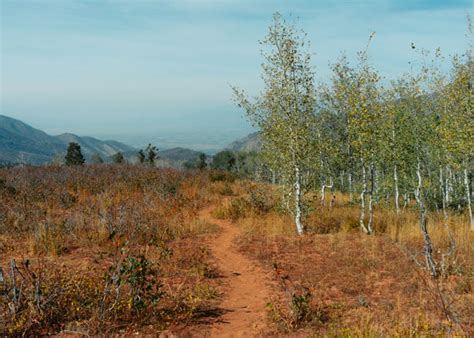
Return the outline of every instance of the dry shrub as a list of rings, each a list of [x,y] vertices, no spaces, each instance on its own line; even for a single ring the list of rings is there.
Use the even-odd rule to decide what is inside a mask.
[[[97,286],[97,280],[92,276],[82,273],[72,273],[48,264],[38,264],[30,267],[28,262],[23,262],[15,271],[16,275],[14,280],[11,274],[4,274],[5,281],[1,284],[3,291],[0,297],[0,321],[3,335],[20,336],[38,334],[46,334],[52,332],[58,332],[67,326],[68,322],[79,321],[92,317],[94,303],[100,296],[100,290]]]
[[[214,197],[209,191],[209,178],[206,172],[184,172],[140,166],[101,166],[76,167],[35,167],[1,169],[0,210],[0,266],[3,270],[4,282],[0,282],[0,327],[4,335],[45,335],[72,332],[87,334],[129,332],[151,325],[156,332],[174,323],[191,323],[214,307],[217,300],[214,279],[218,274],[204,245],[204,237],[218,230],[216,225],[196,220],[198,211],[209,203]],[[29,261],[18,268],[16,278],[22,296],[12,312],[12,283],[8,257],[15,257],[19,263],[27,256]]]
[[[250,211],[251,207],[249,203],[246,199],[242,197],[238,197],[233,199],[228,202],[226,201],[214,209],[213,216],[219,219],[227,219],[235,221],[248,215]]]
[[[258,184],[260,185],[255,185],[249,188],[248,196],[247,199],[250,205],[252,212],[259,215],[265,214],[275,209],[277,203],[276,202],[277,198],[275,193],[270,186],[266,185]]]
[[[65,240],[64,227],[60,225],[56,224],[40,223],[35,230],[33,239],[32,244],[32,250],[34,254],[43,254],[60,255],[66,250],[67,246]]]
[[[183,240],[175,242],[168,248],[149,248],[145,251],[139,247],[129,247],[127,242],[116,242],[105,264],[95,264],[93,268],[85,266],[78,267],[74,261],[59,265],[53,260],[23,261],[15,270],[15,278],[6,267],[3,276],[4,280],[0,285],[0,322],[4,335],[26,335],[51,334],[70,331],[81,332],[85,334],[112,333],[122,329],[152,325],[159,330],[176,321],[183,320],[191,322],[205,310],[213,307],[218,296],[215,286],[210,283],[218,274],[215,268],[210,262],[210,255],[204,246],[195,246],[195,241]]]
[[[331,235],[307,235],[303,238],[283,236],[276,236],[269,238],[254,235],[248,235],[240,240],[242,251],[260,260],[273,269],[275,278],[280,284],[282,293],[288,296],[273,301],[269,313],[277,325],[286,332],[302,327],[321,335],[366,334],[379,336],[447,333],[449,329],[438,297],[428,279],[420,278],[420,271],[400,250],[395,244],[381,237],[342,233]],[[469,320],[469,310],[474,304],[468,295],[461,302],[457,299],[457,313],[462,320]],[[449,291],[449,283],[445,282],[442,287]]]
[[[240,220],[238,224],[248,236],[260,236],[266,239],[271,239],[276,236],[286,235],[290,236],[295,233],[295,228],[292,223],[292,219],[290,216],[281,214],[276,212],[271,212],[264,215],[252,217],[248,217]]]
[[[185,232],[186,236],[195,237],[193,236],[203,235],[207,235],[217,233],[219,229],[219,226],[213,223],[210,223],[204,220],[200,219],[195,219],[188,223],[188,227],[186,227]]]
[[[224,196],[234,196],[232,185],[228,182],[217,181],[217,182],[212,183],[211,190],[214,193]]]
[[[320,306],[308,290],[297,290],[299,291],[289,293],[287,296],[287,301],[275,300],[267,305],[268,314],[271,320],[278,326],[279,330],[286,332],[309,326],[314,327],[322,326],[330,320],[328,312],[324,307]]]
[[[192,173],[173,170],[158,170],[150,168],[133,166],[103,166],[97,167],[88,166],[80,168],[14,168],[1,171],[6,185],[14,187],[17,193],[4,199],[5,203],[0,206],[0,231],[11,236],[30,236],[33,240],[32,251],[40,253],[62,254],[63,249],[56,246],[71,239],[79,246],[93,246],[123,235],[136,242],[144,244],[151,242],[168,241],[184,233],[195,217],[197,211],[209,202],[208,178],[205,173]]]
[[[321,209],[318,209],[314,212],[310,213],[306,219],[306,224],[308,231],[323,234],[336,233],[340,231],[351,232],[359,229],[359,222],[357,210],[339,207],[332,209],[325,208]]]
[[[447,276],[437,281],[432,281],[427,273],[412,260],[415,256],[423,268],[423,241],[419,228],[417,210],[406,210],[398,214],[380,205],[375,206],[374,224],[375,236],[366,236],[359,231],[359,207],[349,205],[347,196],[342,195],[331,208],[328,202],[322,207],[316,197],[304,223],[308,233],[303,237],[296,236],[293,218],[273,211],[264,214],[248,213],[246,217],[238,219],[238,224],[245,232],[239,240],[241,251],[259,260],[274,271],[274,278],[280,282],[280,291],[286,296],[272,300],[269,310],[270,317],[279,329],[286,333],[297,330],[310,334],[335,336],[346,335],[379,336],[393,335],[406,336],[447,334],[452,333],[467,334],[473,332],[472,311],[474,305],[473,288],[474,258],[473,235],[464,216],[450,214],[449,227],[457,245],[455,253],[447,259]],[[435,258],[439,261],[450,245],[441,213],[431,212],[429,216],[429,230],[436,250]],[[447,320],[443,304],[450,304],[448,311],[457,322]]]
[[[214,209],[213,216],[219,219],[228,219],[234,221],[248,217],[260,217],[274,210],[276,206],[276,200],[275,193],[270,186],[253,184],[247,186],[247,194],[243,196],[234,198],[230,200],[225,200]]]
[[[217,170],[211,170],[209,173],[209,178],[210,182],[225,182],[232,183],[237,180],[237,175],[233,173],[227,171]]]

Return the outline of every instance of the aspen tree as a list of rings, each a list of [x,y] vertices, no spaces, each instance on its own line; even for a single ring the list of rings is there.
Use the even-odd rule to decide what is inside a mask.
[[[282,183],[286,185],[294,199],[293,208],[297,233],[304,234],[302,199],[305,187],[302,181],[302,176],[308,166],[313,152],[314,141],[311,137],[314,130],[314,117],[313,113],[315,105],[314,73],[311,63],[311,55],[307,49],[308,45],[306,35],[302,35],[293,25],[287,24],[278,12],[273,18],[273,22],[266,37],[261,43],[266,50],[261,51],[265,60],[262,66],[262,77],[264,81],[264,91],[254,102],[250,102],[245,93],[237,88],[233,88],[236,102],[240,107],[244,108],[251,123],[261,130],[264,156],[271,170],[279,171]]]
[[[462,172],[465,192],[465,197],[471,230],[474,230],[474,223],[470,189],[469,172],[472,168],[472,162],[474,151],[474,90],[473,86],[474,72],[474,62],[471,54],[467,53],[467,61],[463,63],[459,58],[454,58],[453,63],[452,79],[446,88],[443,94],[446,99],[445,107],[441,111],[441,115],[439,127],[439,134],[447,154],[449,167]],[[449,193],[449,189],[447,186],[445,190],[446,198]],[[448,179],[448,173],[446,173],[446,179]]]
[[[381,124],[383,115],[382,117],[381,93],[379,85],[381,77],[369,64],[367,50],[359,53],[359,64],[352,74],[352,84],[347,91],[349,109],[348,114],[349,136],[354,154],[355,158],[359,159],[362,173],[362,190],[360,196],[360,217],[359,221],[361,228],[366,234],[373,234],[373,211],[376,172],[383,129]],[[367,224],[365,219],[366,208],[368,213],[368,217]],[[366,198],[368,194],[368,206],[366,207]],[[373,35],[369,38],[372,39]]]
[[[333,118],[333,123],[324,129],[326,132],[331,129],[335,132],[329,134],[324,140],[320,142],[322,147],[326,146],[327,152],[339,158],[338,161],[341,171],[347,174],[349,199],[351,203],[354,201],[353,194],[354,163],[353,152],[349,131],[349,117],[350,105],[348,93],[351,91],[351,86],[354,86],[354,69],[351,68],[345,55],[344,55],[331,67],[333,74],[331,81],[331,87],[322,87],[320,104],[321,108],[329,111]]]

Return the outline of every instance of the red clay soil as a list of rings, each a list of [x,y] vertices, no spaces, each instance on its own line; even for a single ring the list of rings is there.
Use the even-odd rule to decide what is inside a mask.
[[[267,328],[266,323],[266,305],[271,295],[269,272],[265,272],[258,264],[240,253],[234,243],[235,239],[240,233],[239,229],[228,221],[215,219],[212,215],[213,208],[206,208],[200,214],[200,218],[206,221],[220,226],[221,230],[218,236],[211,240],[209,246],[215,258],[219,270],[224,281],[223,300],[220,306],[223,314],[210,328],[206,335],[213,337],[254,337],[263,336]]]

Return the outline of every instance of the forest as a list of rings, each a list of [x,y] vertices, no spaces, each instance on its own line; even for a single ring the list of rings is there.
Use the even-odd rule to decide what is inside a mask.
[[[232,97],[258,131],[262,146],[258,153],[221,153],[208,168],[204,155],[198,164],[181,170],[156,168],[152,161],[137,163],[51,165],[40,167],[27,166],[0,169],[0,331],[3,335],[96,334],[161,334],[165,336],[367,336],[474,335],[474,224],[472,208],[474,153],[474,66],[472,21],[468,18],[466,52],[446,59],[439,50],[428,52],[412,44],[411,48],[416,62],[396,80],[385,79],[371,63],[370,54],[375,34],[369,35],[367,44],[354,59],[344,54],[331,65],[331,81],[321,84],[312,63],[313,53],[307,35],[276,13],[267,35],[261,42],[263,92],[250,95],[235,85]]]

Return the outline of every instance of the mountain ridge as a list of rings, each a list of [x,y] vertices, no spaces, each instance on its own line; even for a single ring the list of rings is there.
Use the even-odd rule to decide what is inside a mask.
[[[47,133],[39,129],[35,128],[20,120],[3,115],[0,115],[0,162],[11,163],[45,164],[51,162],[55,157],[64,155],[70,142],[75,142],[80,144],[86,159],[90,159],[92,155],[97,154],[102,157],[107,158],[118,152],[134,151],[135,148],[120,142],[110,140],[104,141],[88,136],[80,136],[70,133],[66,133],[54,136]]]
[[[244,137],[233,142],[228,145],[224,150],[230,150],[236,152],[260,152],[262,144],[260,134],[260,132],[253,132]]]
[[[50,135],[43,131],[33,127],[23,121],[0,114],[0,163],[21,163],[39,165],[50,163],[54,160],[64,157],[70,142],[78,143],[87,161],[90,161],[93,155],[97,154],[106,162],[111,162],[114,154],[121,152],[129,162],[137,162],[137,149],[129,145],[113,140],[102,140],[88,136],[81,136],[71,133],[64,133],[57,135]],[[164,166],[181,167],[185,162],[197,160],[202,152],[182,147],[174,147],[167,149],[160,149],[158,153],[159,159],[158,164]],[[237,152],[258,152],[261,148],[261,141],[259,132],[255,132],[231,143],[222,150],[229,150]]]

